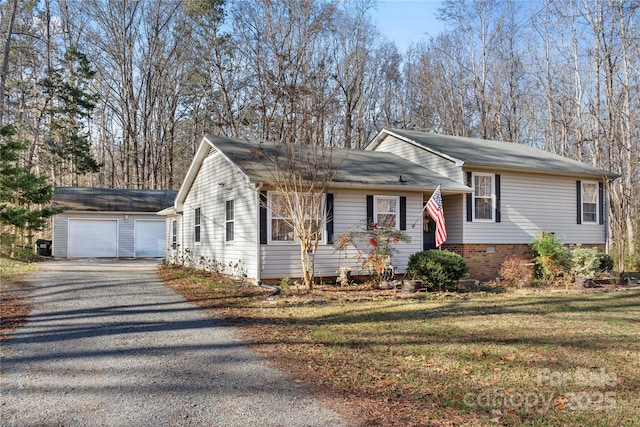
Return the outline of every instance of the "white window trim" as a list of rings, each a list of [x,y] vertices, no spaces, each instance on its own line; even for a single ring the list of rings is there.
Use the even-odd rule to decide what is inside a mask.
[[[373,208],[373,220],[374,224],[378,223],[378,213],[377,205],[378,207],[377,201],[380,199],[395,199],[396,203],[396,210],[395,214],[396,216],[395,221],[395,225],[393,229],[399,230],[400,214],[400,196],[380,195],[374,195]],[[383,213],[389,213],[388,211]]]
[[[291,240],[286,241],[280,240],[272,240],[272,226],[273,212],[271,208],[272,206],[272,196],[281,193],[277,192],[269,191],[267,194],[267,244],[272,245],[299,245],[299,240],[295,237]],[[326,218],[323,227],[322,238],[319,242],[320,245],[326,245],[327,233],[326,227],[327,223]],[[322,206],[326,206],[326,194],[322,194]]]
[[[487,173],[477,173],[473,172],[472,175],[472,190],[473,188],[471,204],[472,202],[472,216],[473,222],[478,222],[491,223],[495,222],[496,196],[495,189],[495,174]],[[475,176],[480,176],[491,177],[491,218],[476,218],[476,206],[475,202],[476,198],[475,191]],[[486,197],[477,197],[483,199]]]
[[[588,225],[600,225],[600,219],[599,217],[600,213],[600,209],[599,205],[600,201],[599,192],[599,183],[596,181],[581,181],[581,193],[580,198],[581,204],[580,208],[581,218],[581,223]],[[584,206],[586,202],[584,196],[585,195],[584,190],[585,184],[589,184],[595,186],[595,221],[585,221],[585,213]]]
[[[171,249],[176,251],[177,247],[177,221],[176,219],[172,219],[171,224]]]
[[[194,208],[194,240],[194,245],[201,245],[202,239],[202,211],[201,207],[196,207],[198,208]],[[196,211],[199,211],[200,215],[199,216],[199,223],[196,224]],[[199,229],[199,240],[196,240],[196,229]]]
[[[225,201],[225,229],[224,227],[225,243],[228,244],[233,244],[235,241],[235,200],[233,199],[229,199]],[[233,219],[229,220],[227,217],[227,204],[232,201],[233,207]],[[229,240],[227,238],[227,227],[229,223],[233,224],[233,239]]]

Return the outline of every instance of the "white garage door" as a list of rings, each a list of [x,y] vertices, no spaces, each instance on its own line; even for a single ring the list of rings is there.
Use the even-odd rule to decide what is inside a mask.
[[[69,232],[68,239],[69,257],[117,257],[117,220],[105,219],[93,219],[89,220],[79,219],[69,219]]]
[[[137,220],[135,223],[135,257],[163,257],[165,254],[165,220]]]

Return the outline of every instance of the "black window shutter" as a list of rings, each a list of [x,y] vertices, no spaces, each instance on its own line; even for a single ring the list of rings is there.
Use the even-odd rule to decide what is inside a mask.
[[[472,193],[467,193],[466,198],[466,220],[470,223],[473,219],[473,211],[472,209],[473,197]],[[473,188],[472,181],[472,172],[466,172],[466,185]]]
[[[406,230],[406,197],[401,195],[400,200],[400,220],[399,229],[402,230]]]
[[[603,182],[599,182],[598,205],[599,203],[599,224],[603,225],[604,223],[604,186]]]
[[[577,224],[581,224],[582,220],[581,201],[581,181],[579,180],[577,181],[576,182],[576,192],[577,212]]]
[[[373,227],[374,221],[374,196],[372,195],[367,195],[366,197],[367,209],[367,229],[371,229]]]
[[[268,240],[267,231],[267,191],[260,191],[260,205],[259,209],[260,221],[259,220],[260,226],[259,234],[260,236],[260,244],[267,244]]]
[[[334,224],[333,220],[334,204],[334,195],[329,193],[326,196],[326,207],[325,205],[326,213],[326,220],[327,244],[333,244]]]
[[[496,196],[495,217],[495,222],[499,223],[501,220],[501,186],[500,175],[496,173],[495,178],[495,192]]]

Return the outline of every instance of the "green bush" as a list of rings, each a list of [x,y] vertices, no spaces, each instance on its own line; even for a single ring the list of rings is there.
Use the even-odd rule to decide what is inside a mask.
[[[589,277],[598,277],[602,272],[610,271],[613,267],[613,259],[608,255],[594,248],[585,248],[578,246],[571,251],[572,270],[574,274]]]
[[[30,262],[37,261],[38,257],[35,251],[29,248],[21,247],[17,247],[14,254],[14,259],[18,261],[25,262]]]
[[[421,280],[428,290],[449,290],[455,288],[459,279],[467,272],[468,268],[464,259],[459,255],[451,251],[429,250],[412,254],[409,259],[407,269],[407,274],[411,279]]]
[[[288,295],[290,292],[290,288],[293,283],[292,282],[290,278],[286,277],[280,280],[279,287],[282,294],[283,295]]]
[[[614,265],[614,261],[612,257],[608,254],[602,252],[598,252],[599,266],[600,271],[604,272],[608,272],[613,271]]]
[[[565,247],[563,243],[559,241],[553,233],[544,231],[532,240],[530,245],[537,255],[535,259],[536,263],[539,267],[545,281],[554,281],[556,278],[569,271],[571,267],[571,255],[569,249]]]

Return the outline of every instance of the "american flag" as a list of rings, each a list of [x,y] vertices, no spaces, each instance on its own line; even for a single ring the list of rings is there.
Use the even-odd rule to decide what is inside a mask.
[[[447,237],[442,201],[441,190],[441,186],[439,185],[427,203],[425,207],[426,210],[436,224],[436,237],[435,241],[436,247],[439,247],[446,241]]]

